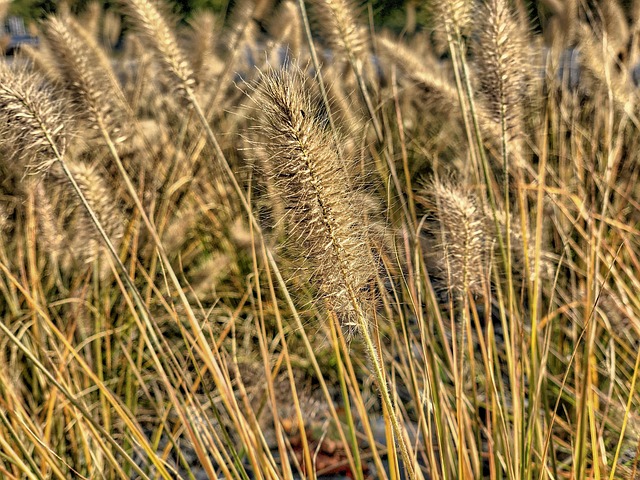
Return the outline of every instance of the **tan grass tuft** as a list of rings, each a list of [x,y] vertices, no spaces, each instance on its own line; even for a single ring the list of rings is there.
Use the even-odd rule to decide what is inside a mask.
[[[57,154],[63,156],[68,140],[68,127],[71,122],[65,111],[67,107],[53,97],[51,89],[40,76],[21,67],[11,68],[0,62],[0,145],[6,148],[7,152],[26,166],[36,171],[47,170],[56,160]]]
[[[284,200],[288,214],[289,236],[300,265],[311,265],[310,280],[318,286],[318,295],[336,314],[349,338],[363,325],[356,320],[371,308],[371,290],[377,271],[368,238],[367,227],[354,202],[353,192],[349,190],[348,174],[344,169],[336,151],[332,150],[333,141],[318,107],[318,100],[312,97],[304,74],[297,66],[288,66],[280,70],[271,70],[262,75],[255,100],[264,112],[259,126],[267,141],[262,145],[272,163],[272,171],[276,186]]]
[[[34,197],[35,209],[37,217],[38,239],[46,249],[48,255],[57,263],[59,256],[65,247],[65,236],[59,222],[53,205],[51,201],[51,192],[47,191],[44,181],[39,181],[32,185],[34,189]]]
[[[429,98],[442,108],[450,111],[454,108],[459,108],[459,99],[455,85],[445,75],[440,65],[433,59],[427,59],[418,56],[405,45],[385,36],[379,36],[376,40],[376,45],[381,55],[388,59],[400,68],[409,79],[414,82],[428,94]]]
[[[84,11],[78,19],[86,30],[88,32],[95,38],[99,37],[100,25],[103,14],[103,7],[102,2],[96,1],[91,1],[86,7]]]

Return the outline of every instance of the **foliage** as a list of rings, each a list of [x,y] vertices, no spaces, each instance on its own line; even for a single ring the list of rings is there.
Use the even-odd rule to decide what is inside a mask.
[[[370,29],[368,14],[358,1],[338,0],[275,3],[269,10],[240,0],[226,14],[204,11],[180,25],[152,0],[126,0],[115,8],[88,7],[70,15],[49,16],[39,24],[39,48],[22,47],[18,56],[0,60],[0,478],[174,478],[283,479],[337,475],[357,479],[490,479],[637,478],[640,467],[640,267],[640,146],[636,39],[640,18],[617,2],[544,2],[539,28],[530,28],[525,2],[450,0],[419,6],[430,27],[395,33]]]

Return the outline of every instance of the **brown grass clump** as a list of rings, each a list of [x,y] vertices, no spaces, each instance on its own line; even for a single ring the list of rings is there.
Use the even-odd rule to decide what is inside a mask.
[[[263,114],[260,121],[264,142],[259,145],[266,153],[271,162],[270,168],[277,188],[284,200],[288,213],[289,235],[292,248],[297,254],[299,264],[310,271],[310,278],[318,287],[318,295],[337,315],[349,339],[364,325],[357,318],[365,316],[372,306],[371,291],[377,272],[368,238],[367,228],[358,212],[353,212],[354,198],[350,188],[349,174],[344,169],[336,151],[331,148],[332,140],[318,107],[318,100],[310,96],[305,73],[295,65],[288,65],[280,70],[272,70],[262,75],[254,100],[262,107]]]

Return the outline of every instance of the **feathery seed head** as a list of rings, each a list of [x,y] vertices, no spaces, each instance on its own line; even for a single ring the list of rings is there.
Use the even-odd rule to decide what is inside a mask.
[[[150,0],[125,0],[128,7],[127,11],[132,19],[134,26],[138,29],[148,46],[150,46],[165,69],[177,83],[177,89],[183,91],[192,88],[195,83],[194,72],[180,49],[172,29],[154,1]]]
[[[326,122],[319,108],[319,101],[311,95],[305,74],[295,65],[286,65],[283,69],[263,72],[254,100],[259,103],[263,112],[259,127],[265,140],[259,147],[263,149],[269,159],[275,186],[284,200],[292,249],[298,258],[302,269],[309,268],[311,281],[318,287],[318,299],[323,300],[338,317],[348,338],[363,326],[368,310],[373,306],[373,285],[377,270],[364,219],[356,207],[354,193],[349,188],[348,174],[334,149],[331,134],[326,129]]]
[[[52,204],[51,192],[44,186],[46,181],[30,182],[30,187],[34,189],[34,202],[37,219],[38,239],[46,249],[47,253],[56,264],[60,254],[64,248],[66,239],[64,234],[64,230],[59,223],[54,207]]]
[[[487,221],[477,196],[462,186],[434,179],[423,191],[436,221],[429,229],[437,240],[438,257],[442,259],[438,267],[442,275],[446,277],[448,288],[459,295],[465,295],[469,293],[480,294],[484,291],[483,286],[487,275],[491,244]]]
[[[368,43],[365,29],[358,24],[357,19],[352,2],[348,0],[314,0],[312,3],[314,16],[315,20],[325,39],[336,54],[340,54],[347,58],[356,59],[361,59],[368,47]]]
[[[465,30],[471,20],[472,0],[431,0],[431,4],[436,21],[438,26],[443,27],[450,32],[459,34]]]
[[[11,68],[0,61],[0,145],[6,149],[7,153],[16,157],[25,165],[36,171],[46,171],[56,160],[64,155],[69,133],[67,128],[71,119],[64,113],[64,105],[54,97],[50,88],[40,76],[22,67]]]
[[[68,168],[91,208],[100,222],[112,243],[117,247],[123,235],[123,222],[121,214],[114,199],[115,195],[113,191],[96,168],[87,164],[67,161]],[[71,192],[67,197],[72,217],[70,221],[68,241],[71,250],[74,256],[83,263],[91,263],[96,260],[103,250],[104,244],[91,219],[81,204],[75,192]],[[52,179],[62,188],[72,190],[68,177],[59,169],[53,168],[51,172]]]
[[[279,7],[269,24],[269,30],[274,38],[289,49],[289,55],[293,58],[299,58],[303,35],[299,12],[297,7],[292,0],[285,0]]]
[[[499,121],[504,113],[508,130],[517,135],[522,119],[522,103],[526,95],[526,85],[524,71],[527,66],[527,41],[520,25],[505,0],[484,0],[476,16],[476,29],[477,41],[473,44],[481,91],[487,99],[489,112],[495,121]]]
[[[118,130],[117,121],[121,114],[115,102],[119,99],[119,95],[112,89],[111,81],[100,65],[100,61],[88,46],[74,30],[69,22],[64,21],[57,17],[50,17],[44,25],[44,34],[48,41],[57,64],[59,74],[71,94],[70,98],[79,106],[78,111],[85,112],[89,120],[95,128],[105,127],[111,130]]]
[[[192,38],[191,45],[192,52],[190,56],[195,74],[197,75],[201,84],[205,72],[204,67],[208,58],[213,54],[216,37],[215,31],[217,26],[217,18],[210,12],[200,12],[198,16],[191,23],[192,30],[191,35]]]
[[[452,108],[458,107],[459,103],[457,91],[455,87],[446,77],[442,71],[442,67],[434,61],[425,61],[424,57],[419,57],[404,44],[383,36],[379,36],[375,42],[382,56],[389,59],[402,70],[409,79],[417,84],[428,93],[429,99],[434,101],[442,108],[450,112]]]

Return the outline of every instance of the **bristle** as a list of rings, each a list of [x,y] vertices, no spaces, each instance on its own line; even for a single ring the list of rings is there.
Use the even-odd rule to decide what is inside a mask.
[[[358,23],[352,2],[348,0],[314,0],[312,4],[315,22],[322,33],[322,38],[327,41],[328,45],[335,53],[343,56],[348,59],[361,59],[368,47],[368,43],[365,29]]]
[[[255,101],[259,102],[263,115],[259,125],[266,142],[262,145],[271,161],[275,184],[283,199],[289,214],[289,237],[302,265],[306,262],[311,266],[311,281],[318,286],[318,295],[336,313],[347,336],[351,337],[363,324],[358,321],[371,306],[372,281],[376,276],[376,267],[371,251],[365,222],[355,207],[353,193],[349,189],[350,182],[336,151],[332,149],[333,142],[316,100],[310,94],[303,71],[294,66],[287,66],[280,70],[272,70],[262,75]]]
[[[514,136],[520,133],[523,113],[523,104],[526,94],[526,85],[524,72],[527,67],[527,44],[525,35],[505,0],[486,0],[479,9],[475,28],[478,39],[474,46],[478,78],[480,89],[487,102],[489,112],[495,121],[500,122],[504,118],[509,134]]]
[[[9,68],[5,63],[0,63],[0,145],[26,166],[36,171],[46,170],[60,157],[64,155],[71,121],[65,113],[65,106],[55,99],[49,86],[44,83],[41,77],[23,68]]]
[[[437,268],[445,278],[448,288],[457,295],[462,296],[469,294],[482,294],[489,269],[490,252],[492,241],[487,229],[487,219],[476,195],[463,186],[438,180],[434,180],[424,188],[422,193],[426,197],[436,221],[429,229],[436,239],[437,254],[435,253],[440,262]]]
[[[361,141],[361,136],[367,131],[366,122],[363,116],[362,106],[357,102],[360,98],[354,85],[349,85],[344,80],[342,69],[336,68],[329,64],[327,67],[323,68],[321,73],[323,77],[330,100],[331,110],[340,128],[345,134],[344,144],[343,149],[348,152],[350,143]]]
[[[151,0],[125,0],[128,6],[127,10],[133,21],[134,26],[139,30],[147,44],[154,52],[168,74],[177,82],[176,87],[179,90],[191,89],[195,82],[194,72],[179,47],[173,29],[169,25],[156,4]]]
[[[52,52],[57,63],[59,73],[70,93],[70,97],[78,107],[79,111],[86,112],[87,117],[93,128],[105,128],[112,131],[117,130],[119,121],[122,114],[117,105],[119,98],[100,60],[82,39],[62,19],[55,17],[50,17],[44,25],[44,33],[52,48]]]
[[[52,54],[46,39],[42,37],[40,39],[37,47],[26,44],[21,46],[18,56],[31,65],[31,68],[45,77],[49,82],[54,83],[58,81],[59,77]]]

